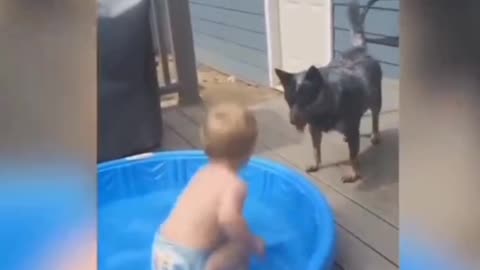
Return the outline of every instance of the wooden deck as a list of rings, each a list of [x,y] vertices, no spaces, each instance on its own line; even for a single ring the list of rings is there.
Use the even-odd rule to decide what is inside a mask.
[[[362,138],[360,158],[364,180],[353,184],[344,184],[339,180],[344,168],[335,164],[348,158],[347,147],[340,136],[334,133],[326,135],[322,146],[322,154],[324,166],[321,170],[308,176],[328,199],[335,212],[338,235],[338,251],[336,269],[353,270],[383,270],[398,269],[399,262],[398,249],[398,228],[399,224],[398,195],[398,90],[390,85],[384,92],[384,105],[381,119],[382,143],[372,148],[367,137]],[[277,97],[253,106],[259,123],[260,133],[256,154],[279,162],[302,171],[313,160],[311,144],[307,135],[298,134],[287,122],[288,113],[282,97]],[[199,125],[205,113],[205,107],[201,105],[186,107],[172,107],[164,109],[164,150],[200,148],[199,132]],[[362,134],[370,134],[370,118],[367,114],[362,121]]]

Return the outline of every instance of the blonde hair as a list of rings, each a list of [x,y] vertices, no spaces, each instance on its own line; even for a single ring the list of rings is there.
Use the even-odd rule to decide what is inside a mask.
[[[208,112],[203,126],[201,132],[204,149],[209,158],[214,159],[224,159],[228,161],[241,162],[247,161],[254,149],[258,132],[255,116],[246,108],[236,104],[228,103],[213,106]]]

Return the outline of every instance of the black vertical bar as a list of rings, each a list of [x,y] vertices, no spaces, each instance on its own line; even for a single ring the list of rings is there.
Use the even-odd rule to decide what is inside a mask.
[[[154,42],[156,48],[156,52],[159,57],[161,62],[164,82],[166,86],[171,85],[171,79],[169,66],[168,59],[168,45],[169,37],[165,31],[165,27],[162,23],[168,22],[168,18],[159,18],[159,12],[160,4],[156,1],[166,1],[164,0],[151,0],[151,12],[152,20],[151,18]],[[160,17],[162,14],[160,12]]]
[[[180,84],[179,95],[179,103],[186,104],[194,103],[200,100],[196,67],[192,28],[190,15],[189,2],[188,0],[170,0],[168,3],[168,8],[170,16],[172,28],[172,37],[178,75],[178,79]]]

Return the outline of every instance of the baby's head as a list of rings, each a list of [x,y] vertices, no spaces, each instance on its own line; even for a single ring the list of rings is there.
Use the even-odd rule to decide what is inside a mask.
[[[241,167],[247,162],[253,153],[258,132],[255,116],[248,109],[236,104],[227,103],[218,105],[211,108],[208,112],[201,132],[205,152],[212,161],[226,162],[237,168]]]

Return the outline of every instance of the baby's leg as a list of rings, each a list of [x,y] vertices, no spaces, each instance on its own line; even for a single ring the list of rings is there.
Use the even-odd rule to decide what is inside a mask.
[[[245,246],[234,242],[233,241],[229,241],[217,248],[210,256],[206,264],[205,270],[244,270],[248,269],[248,254],[247,250]]]

